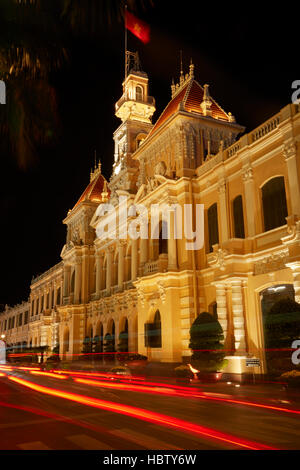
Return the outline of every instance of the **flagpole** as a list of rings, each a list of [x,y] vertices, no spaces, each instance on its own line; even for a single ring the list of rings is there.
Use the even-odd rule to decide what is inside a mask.
[[[127,4],[125,4],[125,14],[124,18],[125,32],[125,80],[126,82],[127,74]]]

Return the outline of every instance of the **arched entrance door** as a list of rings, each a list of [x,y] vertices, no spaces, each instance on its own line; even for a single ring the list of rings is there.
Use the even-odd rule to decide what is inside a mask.
[[[293,300],[295,300],[295,295],[294,288],[292,284],[283,284],[281,285],[277,285],[271,286],[265,289],[260,293],[261,307],[262,313],[263,315],[267,314],[273,305],[280,300],[286,298]]]
[[[67,354],[69,351],[69,330],[67,327],[64,332],[63,341],[63,358],[66,359]]]
[[[124,353],[128,352],[128,320],[125,316],[125,318],[123,318],[120,324],[121,326],[121,330],[119,336],[118,351],[122,353]]]
[[[115,350],[115,324],[114,320],[111,319],[108,324],[107,332],[104,339],[104,351],[106,354],[105,353],[104,357],[106,361],[113,361],[115,358],[115,354],[114,356]]]
[[[262,317],[265,345],[265,354],[267,365],[267,369],[268,373],[278,376],[282,373],[292,369],[291,354],[290,348],[293,341],[298,338],[300,331],[300,304],[295,302],[295,294],[293,284],[280,284],[271,286],[263,290],[260,294]]]

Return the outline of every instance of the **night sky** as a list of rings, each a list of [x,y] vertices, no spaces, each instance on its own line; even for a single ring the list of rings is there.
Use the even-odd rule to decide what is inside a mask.
[[[124,25],[117,22],[92,38],[73,38],[69,63],[52,77],[52,82],[57,90],[62,131],[55,146],[41,149],[38,160],[25,170],[19,169],[13,155],[1,155],[0,207],[2,220],[0,233],[1,253],[1,279],[0,304],[13,305],[29,298],[31,277],[42,273],[58,262],[65,241],[66,227],[62,221],[74,205],[89,182],[89,174],[94,162],[95,149],[102,162],[102,171],[106,178],[110,177],[113,159],[113,132],[121,123],[114,115],[114,103],[121,97],[124,74]],[[246,126],[247,133],[291,102],[291,82],[300,78],[298,45],[299,25],[299,10],[288,8],[288,3],[273,4],[270,10],[264,13],[261,8],[262,3],[240,3],[238,9],[228,2],[221,7],[216,3],[210,2],[155,0],[154,7],[140,12],[140,17],[149,23],[151,30],[151,41],[146,46],[128,32],[128,50],[139,51],[142,67],[149,77],[149,92],[156,100],[155,122],[171,98],[171,77],[178,81],[180,66],[180,50],[182,50],[184,73],[188,73],[191,56],[195,65],[195,76],[201,85],[209,82],[211,96],[228,112],[232,112],[239,124]]]

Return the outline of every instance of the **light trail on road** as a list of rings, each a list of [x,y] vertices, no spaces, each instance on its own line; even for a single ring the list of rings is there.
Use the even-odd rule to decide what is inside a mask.
[[[49,372],[44,372],[31,370],[30,373],[30,374],[35,375],[47,376],[56,378],[57,379],[66,379],[69,378],[65,375],[60,374],[56,374]]]
[[[295,410],[288,408],[277,407],[272,405],[267,405],[259,403],[222,397],[210,396],[208,393],[204,392],[196,394],[187,390],[180,390],[166,386],[167,387],[156,388],[144,385],[135,385],[123,383],[119,383],[119,384],[95,380],[75,378],[74,381],[88,385],[106,388],[112,388],[122,390],[145,393],[151,393],[163,395],[197,398],[201,399],[240,405],[249,406],[275,411],[290,413],[300,415],[300,410]]]
[[[300,410],[287,408],[250,401],[235,399],[236,398],[211,396],[208,392],[199,392],[196,387],[182,387],[160,382],[148,382],[144,381],[142,385],[140,381],[136,382],[136,376],[132,380],[116,374],[86,372],[76,371],[60,371],[46,372],[39,369],[27,367],[10,367],[2,366],[9,370],[20,369],[30,371],[33,375],[47,376],[60,379],[66,379],[68,375],[72,377],[75,382],[79,382],[88,385],[106,388],[112,388],[120,390],[144,393],[152,393],[160,395],[176,396],[221,402],[237,405],[259,408],[272,411],[281,412],[300,415]],[[111,379],[119,379],[121,383],[112,382]],[[92,379],[95,377],[101,377],[102,381]],[[89,379],[81,378],[83,377],[89,377]],[[138,380],[142,380],[140,377]]]
[[[122,414],[142,420],[171,428],[188,433],[206,438],[215,440],[249,450],[276,450],[276,448],[263,444],[238,437],[180,419],[128,405],[101,400],[96,398],[72,393],[39,385],[23,379],[13,376],[8,376],[9,380],[41,393],[61,398],[96,408]]]

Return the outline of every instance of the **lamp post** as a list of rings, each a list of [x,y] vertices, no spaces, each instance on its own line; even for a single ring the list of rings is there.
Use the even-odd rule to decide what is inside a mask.
[[[5,339],[5,334],[3,334],[1,335],[0,344],[0,364],[6,364],[6,343],[4,339]]]

